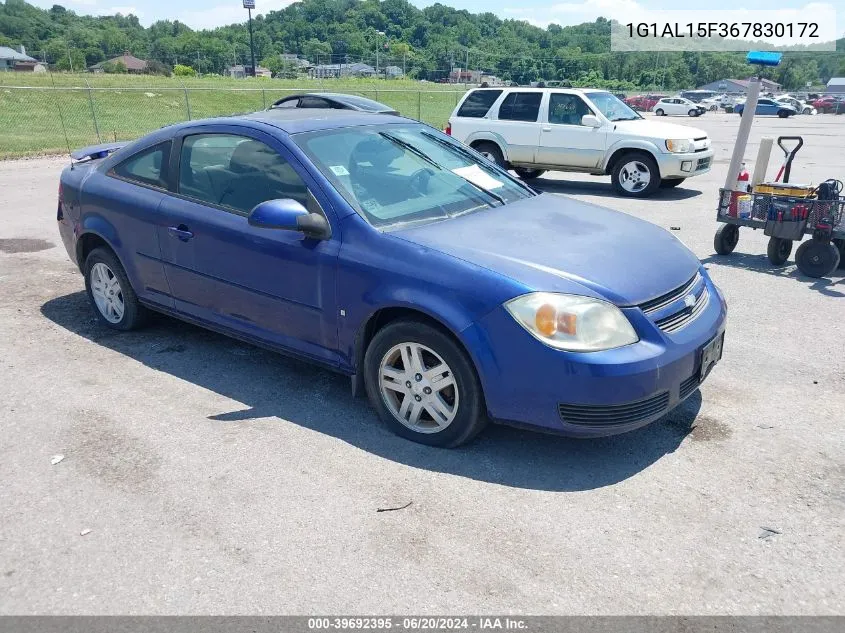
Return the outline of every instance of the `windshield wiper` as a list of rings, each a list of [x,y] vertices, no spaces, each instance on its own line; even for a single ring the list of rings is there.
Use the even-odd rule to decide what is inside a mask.
[[[445,147],[450,150],[455,151],[475,164],[477,160],[476,156],[465,148],[457,144],[453,144],[425,131],[421,131],[420,134],[440,145]],[[512,179],[514,183],[515,183],[533,195],[537,195],[537,192],[520,180],[516,179]],[[489,193],[494,193],[486,189],[484,189]]]
[[[497,193],[482,187],[464,176],[454,171],[447,169],[438,163],[424,152],[406,141],[391,134],[386,132],[378,132],[381,136],[409,151],[431,165],[441,171],[448,171],[462,179],[477,190],[482,192],[495,199],[503,206],[506,204],[505,199]]]

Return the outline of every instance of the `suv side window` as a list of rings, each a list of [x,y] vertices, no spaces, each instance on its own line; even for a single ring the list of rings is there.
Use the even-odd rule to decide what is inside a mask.
[[[511,120],[531,122],[536,122],[538,117],[540,104],[542,97],[542,92],[511,92],[500,105],[498,117],[499,120]]]
[[[166,174],[171,145],[171,141],[167,141],[141,151],[131,156],[112,168],[111,174],[122,179],[142,184],[165,189],[167,188]]]
[[[572,94],[550,93],[548,119],[550,123],[568,125],[581,125],[581,118],[585,115],[592,114],[591,110],[581,98]]]
[[[257,140],[232,134],[200,134],[185,137],[182,145],[179,166],[178,193],[204,203],[226,207],[246,215],[258,204],[267,200],[292,197],[312,212],[317,202],[309,193],[305,184],[293,168],[276,150]]]
[[[502,90],[475,90],[469,94],[462,104],[457,114],[458,117],[479,118],[483,118],[488,112],[490,108],[502,93]]]

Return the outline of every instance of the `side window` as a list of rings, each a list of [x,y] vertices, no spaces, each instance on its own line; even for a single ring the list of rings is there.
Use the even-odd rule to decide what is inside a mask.
[[[494,102],[498,99],[502,92],[501,90],[475,90],[469,94],[462,104],[457,114],[458,117],[481,118],[485,116]]]
[[[511,120],[533,122],[537,121],[541,99],[542,99],[542,92],[511,92],[500,105],[498,119],[501,120]]]
[[[284,101],[283,102],[273,106],[275,108],[294,108],[298,107],[300,99],[298,98],[289,99]]]
[[[112,173],[117,177],[142,184],[163,188],[168,188],[165,176],[167,172],[167,164],[170,152],[171,142],[167,141],[136,153],[113,168]]]
[[[585,115],[593,113],[581,98],[576,95],[569,94],[551,93],[549,101],[549,111],[548,118],[550,123],[568,125],[581,125],[581,118]]]
[[[258,204],[269,199],[292,198],[298,201],[310,211],[320,212],[315,199],[309,193],[305,184],[288,162],[273,149],[260,141],[236,135],[224,134],[203,134],[185,137],[181,150],[178,189],[179,193],[202,202],[223,206],[247,214]]]
[[[300,99],[298,107],[303,108],[330,108],[331,106],[329,102],[323,98],[311,96],[304,96]]]

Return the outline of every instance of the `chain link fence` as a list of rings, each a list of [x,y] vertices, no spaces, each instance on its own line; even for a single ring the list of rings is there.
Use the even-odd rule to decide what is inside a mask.
[[[102,142],[133,139],[160,127],[182,121],[263,110],[280,98],[294,93],[314,92],[314,89],[280,88],[115,87],[15,86],[0,86],[0,159],[43,154],[67,153],[71,149]],[[347,93],[370,98],[388,105],[406,115],[442,129],[464,90],[405,90],[372,88],[363,90],[342,90]]]

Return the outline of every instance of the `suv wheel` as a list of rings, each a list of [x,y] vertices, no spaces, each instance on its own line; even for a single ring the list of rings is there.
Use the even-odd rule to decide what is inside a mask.
[[[483,156],[503,169],[507,169],[507,166],[501,151],[495,143],[489,142],[480,142],[472,147]]]
[[[536,179],[542,176],[547,171],[542,169],[533,169],[517,167],[514,170],[519,177],[523,180],[527,180],[528,181]]]
[[[616,162],[611,172],[611,178],[614,189],[623,195],[631,197],[646,197],[654,193],[660,185],[661,181],[659,170],[655,161],[649,154],[641,152],[632,152],[623,155]]]
[[[427,324],[416,320],[400,320],[389,324],[377,332],[366,351],[364,362],[365,383],[369,399],[379,416],[396,434],[416,442],[439,447],[454,447],[467,442],[480,432],[487,422],[486,409],[480,383],[471,361],[461,347],[446,333]]]

